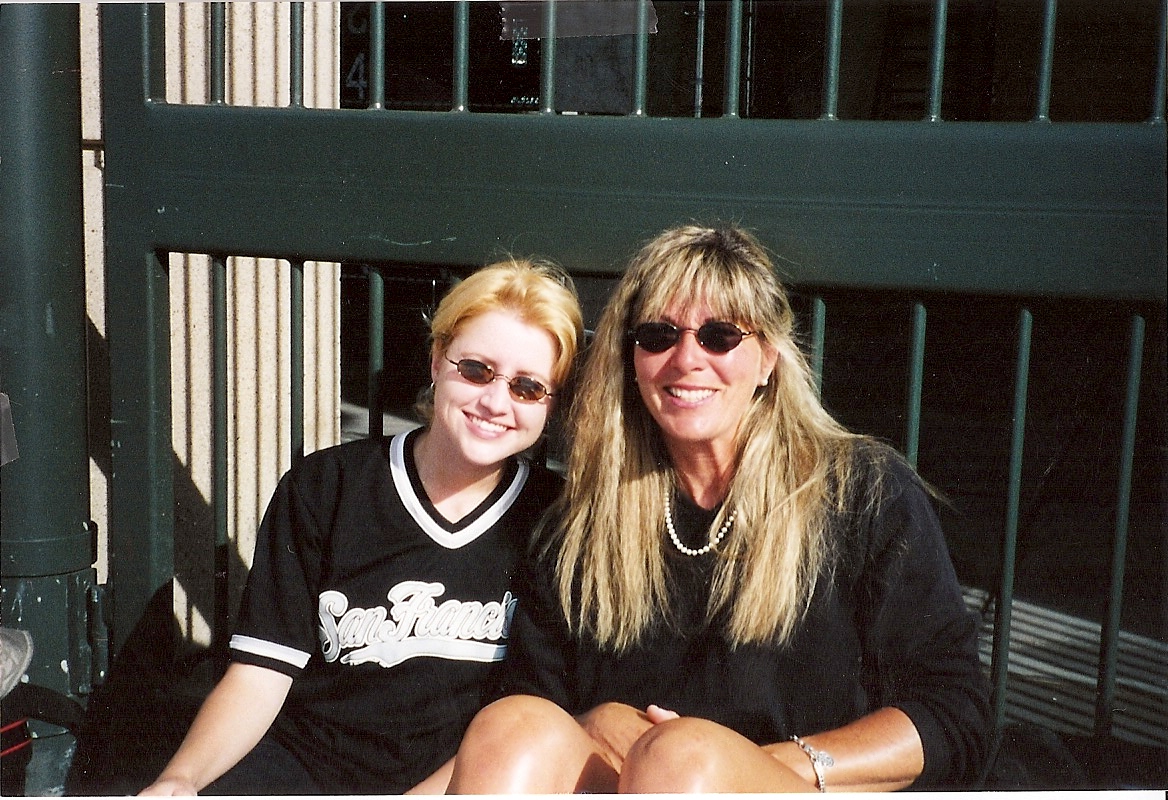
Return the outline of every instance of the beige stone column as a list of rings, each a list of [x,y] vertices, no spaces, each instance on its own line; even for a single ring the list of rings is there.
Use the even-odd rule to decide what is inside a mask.
[[[228,259],[228,429],[229,593],[234,609],[252,556],[255,530],[276,483],[291,464],[289,297],[290,266],[286,261],[239,256]],[[211,265],[206,255],[174,253],[170,259],[172,406],[175,465],[175,613],[190,645],[209,644],[214,603],[214,522],[212,490]],[[290,7],[288,3],[240,3],[227,3],[226,103],[243,106],[286,106],[289,101]],[[304,264],[304,442],[308,452],[339,442],[339,326],[339,264],[311,262]],[[100,119],[97,5],[82,5],[82,16],[85,167],[88,290],[93,354],[104,355]],[[208,103],[208,5],[203,3],[166,3],[167,103]],[[304,3],[304,103],[308,108],[338,107],[339,3]],[[108,431],[108,371],[92,377],[94,458],[92,486],[95,520],[105,516],[107,470],[102,470],[100,430]],[[104,581],[105,547],[102,541],[99,568]]]

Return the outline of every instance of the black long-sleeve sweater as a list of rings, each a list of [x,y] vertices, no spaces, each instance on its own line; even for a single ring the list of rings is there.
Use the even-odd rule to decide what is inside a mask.
[[[791,641],[784,646],[731,646],[723,634],[723,620],[706,621],[706,606],[716,553],[689,557],[667,545],[675,624],[660,624],[637,645],[620,655],[601,648],[589,637],[570,636],[554,590],[548,562],[529,563],[512,632],[505,691],[545,696],[575,714],[612,700],[643,708],[652,703],[692,716],[718,721],[762,745],[833,729],[883,707],[898,707],[913,721],[924,747],[924,770],[914,786],[960,788],[973,779],[986,753],[988,690],[978,662],[975,617],[967,611],[930,498],[912,470],[891,452],[882,458],[866,460],[867,480],[880,480],[882,499],[875,511],[860,507],[835,517],[832,532],[840,556],[819,581],[808,614]],[[703,540],[716,509],[708,512],[681,498],[677,528]]]

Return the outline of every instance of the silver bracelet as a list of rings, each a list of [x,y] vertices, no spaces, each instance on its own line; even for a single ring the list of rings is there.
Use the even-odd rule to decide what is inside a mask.
[[[834,758],[826,751],[813,747],[798,736],[793,735],[789,739],[796,743],[809,757],[816,779],[817,789],[822,793],[826,793],[825,768],[835,766]]]

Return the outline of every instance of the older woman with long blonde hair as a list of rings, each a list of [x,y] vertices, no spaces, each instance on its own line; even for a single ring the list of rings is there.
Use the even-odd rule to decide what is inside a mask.
[[[635,256],[600,319],[570,419],[571,445],[567,488],[537,543],[513,630],[508,695],[478,714],[460,748],[449,789],[453,792],[869,791],[958,783],[977,768],[984,750],[986,690],[977,659],[975,618],[966,612],[928,491],[893,449],[846,430],[823,409],[806,359],[795,342],[792,310],[764,247],[741,228],[685,226],[663,232]]]

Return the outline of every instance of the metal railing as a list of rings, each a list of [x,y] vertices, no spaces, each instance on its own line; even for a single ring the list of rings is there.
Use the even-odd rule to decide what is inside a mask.
[[[637,1],[633,102],[624,117],[556,113],[556,37],[543,38],[537,114],[471,114],[470,3],[454,4],[452,93],[448,112],[398,112],[386,94],[385,3],[370,4],[369,106],[361,111],[304,109],[300,3],[292,3],[289,107],[280,110],[226,106],[223,4],[211,4],[210,106],[167,104],[157,68],[163,56],[158,10],[149,6],[105,9],[108,248],[111,305],[121,318],[111,321],[116,486],[110,499],[115,642],[122,643],[155,589],[168,578],[171,504],[164,253],[207,252],[215,255],[215,408],[215,540],[226,536],[226,432],[225,254],[272,255],[291,261],[296,288],[305,260],[464,266],[483,262],[503,245],[549,254],[583,277],[610,277],[639,240],[670,223],[695,215],[737,219],[792,256],[783,265],[793,285],[913,292],[904,448],[914,464],[919,453],[929,299],[935,293],[1123,299],[1162,316],[1164,291],[1164,5],[1161,1],[1153,95],[1147,120],[1139,123],[1056,123],[1049,118],[1057,4],[1045,2],[1033,122],[1025,125],[943,122],[948,2],[934,2],[927,108],[918,123],[839,119],[845,2],[825,3],[821,112],[812,120],[753,119],[741,112],[748,2],[725,3],[726,52],[720,116],[704,113],[706,22],[712,3],[701,3],[692,119],[651,117],[650,2]],[[1096,729],[1110,729],[1146,322],[1143,311],[1131,314],[1115,519],[1112,582],[1100,656]],[[1024,302],[1018,316],[1008,490],[993,662],[997,723],[1004,721],[1014,564],[1023,470],[1033,317]],[[371,270],[370,376],[384,366],[378,311],[385,308],[379,272]],[[810,350],[822,371],[829,308],[822,294],[811,298]],[[549,33],[557,28],[557,5],[548,2],[542,19]],[[303,320],[303,299],[294,287],[292,320]],[[303,386],[294,384],[292,408],[303,408]],[[291,373],[301,381],[303,352],[297,350]],[[288,187],[314,187],[312,196],[289,193]],[[369,407],[377,409],[372,376]]]

